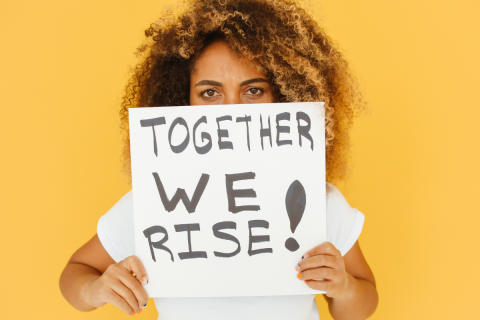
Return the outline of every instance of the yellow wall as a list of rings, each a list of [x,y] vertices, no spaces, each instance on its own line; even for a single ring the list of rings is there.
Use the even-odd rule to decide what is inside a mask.
[[[479,1],[372,1],[322,0],[320,15],[329,34],[340,44],[360,79],[372,108],[372,113],[358,121],[354,131],[355,165],[348,190],[343,189],[350,204],[366,214],[366,224],[360,239],[363,250],[375,273],[380,294],[380,305],[373,319],[472,319],[480,317],[477,301],[480,269],[479,246],[480,206],[476,203],[480,177],[479,165],[480,108],[477,95],[480,83]],[[117,201],[129,188],[120,172],[117,109],[129,66],[134,63],[133,51],[143,38],[143,31],[159,14],[167,1],[58,0],[30,1],[17,0],[0,3],[0,85],[1,109],[0,126],[2,222],[0,226],[1,264],[0,319],[113,319],[124,315],[111,305],[86,315],[75,310],[62,298],[58,287],[59,275],[72,252],[95,234],[97,219]],[[140,317],[154,320],[156,312],[151,306]],[[325,303],[319,299],[322,319],[329,319]]]

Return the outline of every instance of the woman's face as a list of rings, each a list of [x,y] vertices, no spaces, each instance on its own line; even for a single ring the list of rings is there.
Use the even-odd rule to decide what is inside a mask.
[[[268,77],[251,67],[255,62],[251,61],[248,64],[238,59],[230,50],[227,44],[223,41],[219,41],[213,43],[207,47],[197,61],[193,71],[190,76],[190,105],[204,105],[260,103],[270,103],[274,102],[272,88],[269,84]]]

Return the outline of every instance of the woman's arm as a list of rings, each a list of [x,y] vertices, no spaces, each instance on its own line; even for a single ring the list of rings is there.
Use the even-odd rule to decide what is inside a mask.
[[[333,244],[326,242],[318,246],[307,252],[297,268],[300,272],[298,278],[304,280],[309,287],[327,292],[325,297],[329,305],[330,312],[334,319],[339,320],[347,319],[352,320],[358,319],[360,320],[367,319],[375,310],[378,304],[378,295],[373,274],[365,259],[357,241],[343,258],[340,252]],[[316,281],[313,279],[325,279],[325,281]]]
[[[74,253],[64,269],[60,278],[60,289],[63,295],[68,302],[77,309],[81,311],[90,311],[107,303],[110,303],[118,307],[128,314],[133,315],[140,312],[148,300],[148,296],[141,283],[146,284],[148,281],[146,272],[140,260],[136,256],[131,256],[117,263],[111,258],[102,245],[96,234],[92,239]],[[136,277],[132,276],[132,272],[136,274]]]

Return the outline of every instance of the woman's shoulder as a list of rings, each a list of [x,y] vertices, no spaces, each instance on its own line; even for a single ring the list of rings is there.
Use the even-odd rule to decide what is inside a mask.
[[[327,203],[327,210],[329,209],[328,208],[333,209],[346,209],[351,208],[349,204],[343,195],[336,187],[331,184],[327,182],[327,194],[326,199]]]
[[[134,232],[133,197],[132,191],[129,191],[109,210],[99,219],[97,227],[97,234],[103,246],[112,258],[117,262],[122,260],[131,255],[135,252]]]
[[[338,189],[329,183],[327,186],[329,190],[326,198],[327,238],[328,241],[335,245],[335,247],[341,251],[342,255],[346,254],[355,243],[360,235],[361,231],[362,231],[365,217],[361,212],[356,209],[351,207],[349,203]]]
[[[129,227],[133,226],[133,221],[134,217],[133,212],[133,194],[131,190],[128,192],[114,204],[112,208],[105,213],[100,219],[100,222],[102,222],[102,218],[105,226],[109,226],[112,231],[115,229],[120,229],[123,227]]]
[[[109,211],[120,211],[124,212],[131,211],[133,212],[133,194],[132,190],[130,190],[121,198],[115,204]]]

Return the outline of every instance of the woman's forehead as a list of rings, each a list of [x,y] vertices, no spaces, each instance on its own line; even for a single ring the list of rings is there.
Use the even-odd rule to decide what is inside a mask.
[[[249,76],[263,76],[263,73],[260,72],[258,62],[248,59],[244,56],[240,56],[232,51],[229,46],[225,41],[217,41],[207,46],[195,63],[191,76],[201,76],[205,75],[218,76],[230,74],[240,77]]]

